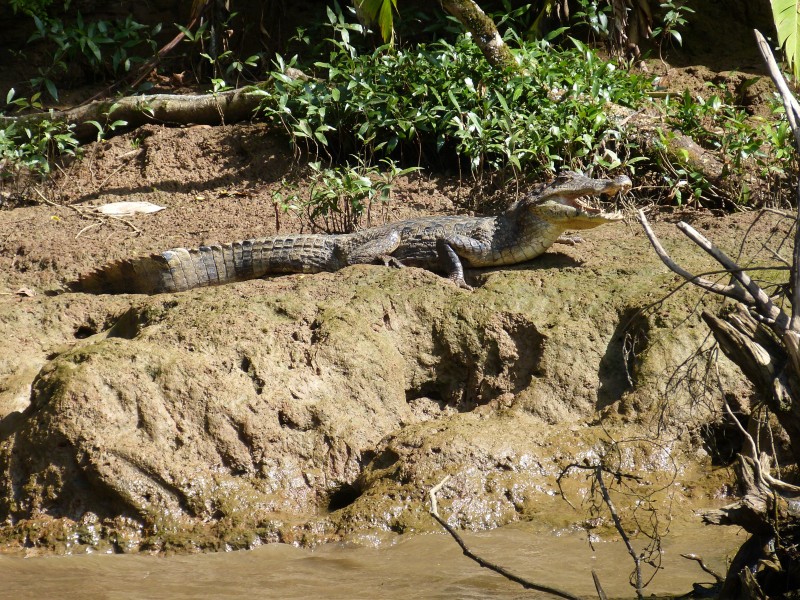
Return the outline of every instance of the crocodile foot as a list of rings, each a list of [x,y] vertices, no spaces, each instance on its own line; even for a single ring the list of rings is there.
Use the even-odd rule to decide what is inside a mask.
[[[384,266],[389,267],[399,268],[403,268],[406,266],[400,260],[390,255],[382,255],[378,257]]]
[[[463,277],[455,276],[451,276],[447,279],[452,282],[460,288],[468,291],[472,291],[475,289],[466,282]]]
[[[557,243],[574,246],[585,241],[580,235],[562,235],[558,238],[557,238],[555,243]]]

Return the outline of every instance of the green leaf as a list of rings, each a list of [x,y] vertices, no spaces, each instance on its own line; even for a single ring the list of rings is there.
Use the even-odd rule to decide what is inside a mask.
[[[798,0],[771,0],[773,15],[778,35],[778,43],[784,50],[787,62],[792,69],[796,79],[800,78],[800,65],[798,65],[798,55],[800,55],[800,35],[798,35],[798,27],[800,27],[800,20],[798,17]]]
[[[90,120],[85,122],[92,125],[96,127],[98,131],[97,136],[97,140],[100,141],[102,137],[104,131],[103,127],[98,121],[94,120]]]
[[[53,81],[49,79],[44,79],[44,83],[46,88],[51,96],[55,101],[58,101],[58,94],[57,89]]]
[[[356,0],[355,4],[359,13],[363,15],[369,24],[377,22],[384,42],[387,43],[393,43],[393,8],[396,12],[396,0]]]

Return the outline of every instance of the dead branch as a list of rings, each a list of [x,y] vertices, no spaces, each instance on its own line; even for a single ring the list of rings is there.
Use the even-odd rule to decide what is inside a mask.
[[[679,222],[677,228],[721,264],[726,269],[730,271],[732,275],[747,291],[753,299],[753,304],[764,321],[774,325],[779,334],[785,332],[789,325],[788,318],[772,301],[769,296],[747,274],[741,267],[724,253],[713,245],[710,241],[685,222]]]
[[[600,465],[596,465],[594,474],[601,491],[603,499],[610,512],[615,527],[622,538],[628,552],[635,564],[636,586],[637,598],[643,598],[643,583],[641,567],[641,556],[635,552],[632,545],[629,537],[625,531],[620,518],[613,503],[607,488],[603,479],[603,469]]]
[[[603,473],[607,472],[617,479],[628,479],[639,481],[638,477],[616,471],[610,471],[601,464],[586,464],[571,463],[564,468],[557,479],[557,483],[561,496],[572,506],[566,498],[561,485],[562,478],[573,468],[592,471],[593,476],[600,490],[603,501],[611,515],[615,528],[624,542],[627,551],[633,560],[635,567],[635,588],[639,599],[643,598],[643,590],[645,586],[642,575],[641,565],[644,554],[636,552],[624,527],[603,478]],[[596,586],[600,583],[596,581]]]
[[[711,575],[715,579],[717,583],[722,583],[726,579],[706,565],[701,557],[697,555],[693,554],[681,554],[682,557],[688,560],[692,560],[697,562],[702,570],[707,573]]]
[[[74,126],[73,134],[80,142],[87,142],[96,139],[98,135],[98,128],[90,122],[111,123],[115,121],[126,121],[125,129],[133,128],[150,123],[173,124],[206,124],[213,125],[236,122],[251,118],[264,96],[264,92],[255,85],[218,93],[194,95],[156,94],[124,97],[113,100],[96,101],[71,109],[24,115],[14,117],[0,116],[0,126],[8,126],[13,123],[22,126],[31,126],[43,120],[58,121]]]
[[[757,324],[742,316],[747,312],[740,311],[734,316],[721,319],[704,310],[702,316],[726,356],[734,362],[767,400],[768,404],[789,436],[795,456],[800,460],[800,402],[796,401],[800,394],[800,330],[794,330],[790,319],[748,275],[739,265],[718,249],[707,239],[685,223],[679,223],[678,227],[691,239],[720,263],[742,286],[722,286],[706,280],[702,281],[669,258],[648,223],[644,213],[639,211],[639,220],[658,255],[669,268],[688,281],[714,293],[734,299],[749,308],[749,315]],[[766,325],[772,333],[762,329]]]
[[[800,227],[800,186],[798,186],[798,202],[789,283],[790,316],[775,304],[772,299],[739,265],[686,223],[680,222],[677,227],[730,273],[739,286],[722,286],[702,281],[669,259],[650,228],[642,211],[639,218],[657,254],[668,267],[688,281],[712,292],[740,302],[739,310],[720,317],[705,311],[701,314],[724,354],[736,364],[762,397],[789,437],[795,457],[800,463]],[[799,489],[769,475],[769,456],[761,453],[758,444],[734,416],[728,404],[724,401],[724,407],[745,438],[746,443],[735,467],[742,497],[736,502],[716,510],[707,510],[700,513],[705,523],[741,526],[753,535],[737,552],[722,586],[720,597],[763,598],[771,580],[765,572],[789,573],[796,569],[796,555],[781,550],[793,533],[781,533],[786,523],[796,522],[800,509],[783,495],[796,496]],[[800,106],[789,90],[763,37],[756,31],[758,44],[771,75],[780,92],[797,145],[800,150]],[[768,563],[769,569],[758,569]]]
[[[728,297],[748,305],[753,304],[754,300],[750,294],[745,290],[738,286],[730,285],[722,285],[708,280],[698,275],[694,275],[677,264],[668,254],[661,244],[651,227],[643,211],[641,209],[637,211],[637,217],[654,249],[661,260],[668,268],[685,279],[689,282],[714,293]]]
[[[581,600],[579,597],[559,589],[529,581],[514,574],[502,567],[480,557],[470,550],[457,531],[440,516],[438,512],[437,494],[450,478],[449,474],[438,484],[429,491],[431,505],[430,514],[451,536],[462,549],[463,554],[484,568],[490,569],[506,578],[519,584],[527,589],[548,593],[569,600]]]

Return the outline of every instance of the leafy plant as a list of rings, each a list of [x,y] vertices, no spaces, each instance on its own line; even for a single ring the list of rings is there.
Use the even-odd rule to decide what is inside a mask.
[[[609,34],[609,16],[611,12],[611,3],[605,2],[601,7],[599,0],[578,0],[579,10],[574,13],[573,18],[575,23],[585,25],[589,27],[593,33],[601,37],[607,37]]]
[[[679,45],[682,45],[682,36],[678,28],[685,26],[687,22],[686,15],[696,12],[686,4],[685,1],[677,0],[667,0],[660,3],[660,7],[663,12],[660,22],[654,27],[651,34],[654,39],[659,39],[659,49],[660,49],[664,39],[670,37],[676,41]]]
[[[297,59],[276,58],[272,89],[267,89],[261,111],[268,120],[284,127],[298,146],[315,157],[343,158],[357,152],[366,159],[413,157],[424,164],[465,168],[475,176],[526,177],[568,166],[579,168],[597,165],[622,136],[605,108],[608,101],[633,107],[643,101],[648,80],[617,69],[575,39],[569,49],[556,49],[546,42],[524,43],[517,53],[526,74],[499,78],[467,35],[452,43],[441,41],[408,49],[381,48],[362,55],[349,42],[350,27],[332,19],[328,60],[300,66]],[[302,78],[290,75],[292,68],[299,67],[317,77]],[[624,147],[617,154],[627,156]]]
[[[11,176],[22,169],[27,169],[34,173],[45,174],[49,173],[51,162],[56,156],[75,155],[79,144],[72,132],[73,126],[58,122],[43,120],[31,126],[20,126],[16,124],[12,124],[0,129],[0,180]]]
[[[46,15],[49,7],[53,4],[53,0],[9,0],[9,3],[12,9],[15,14],[22,13],[34,16],[42,17]],[[69,5],[69,0],[66,0],[65,5]]]
[[[397,10],[397,0],[355,0],[354,3],[357,9],[366,19],[367,23],[377,23],[382,37],[385,43],[392,44],[394,39],[394,22],[393,15]]]
[[[786,180],[787,175],[797,169],[795,156],[792,150],[793,138],[785,119],[769,120],[751,116],[739,104],[737,98],[723,85],[707,84],[713,90],[709,96],[694,95],[688,91],[674,97],[666,98],[665,105],[667,122],[675,128],[687,134],[704,147],[716,150],[732,171],[740,172],[751,170],[763,177],[775,177]],[[690,190],[696,199],[709,190],[709,184],[697,173],[678,168],[678,174],[664,176],[673,191],[670,195],[679,201],[684,199],[681,193],[674,193],[674,182],[684,181],[683,195]],[[773,100],[773,113],[779,118],[784,111],[776,96]],[[743,190],[739,201],[747,201],[747,190]],[[744,81],[745,88],[756,80]]]
[[[792,70],[796,80],[800,78],[800,64],[798,64],[798,55],[800,55],[800,36],[798,32],[800,28],[800,14],[798,8],[797,0],[771,0],[772,12],[778,35],[778,45],[783,48],[787,62]]]
[[[369,166],[357,157],[351,157],[352,164],[339,167],[322,167],[320,162],[309,163],[314,175],[313,183],[310,189],[308,201],[303,205],[312,224],[327,231],[340,232],[351,232],[359,228],[362,218],[366,218],[367,226],[371,224],[373,202],[377,200],[383,205],[390,200],[394,180],[398,177],[419,170],[415,167],[401,169],[393,160],[383,159],[378,166]]]
[[[242,77],[254,81],[255,77],[248,77],[248,72],[256,68],[261,59],[261,54],[254,54],[245,59],[238,57],[231,49],[226,49],[220,52],[218,48],[220,41],[214,38],[214,34],[220,30],[230,30],[234,28],[233,21],[238,17],[238,13],[232,11],[218,27],[209,27],[209,21],[204,21],[193,31],[182,25],[174,24],[184,35],[184,41],[197,47],[202,61],[199,65],[194,65],[196,78],[198,82],[204,79],[205,66],[210,67],[210,78],[214,92],[224,91],[238,85]]]
[[[52,63],[31,80],[31,85],[36,89],[45,88],[54,100],[58,99],[57,87],[54,80],[57,74],[66,72],[68,63],[77,63],[83,65],[96,76],[116,76],[131,70],[132,66],[146,60],[139,54],[147,49],[146,53],[153,53],[157,46],[153,38],[160,30],[160,24],[152,28],[135,21],[129,16],[123,20],[107,21],[103,20],[84,22],[82,15],[78,12],[74,25],[65,25],[63,20],[33,15],[36,30],[28,42],[41,41],[52,43],[55,47]]]

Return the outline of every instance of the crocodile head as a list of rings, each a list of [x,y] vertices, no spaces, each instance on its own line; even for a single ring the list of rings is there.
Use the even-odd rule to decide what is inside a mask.
[[[574,171],[564,171],[559,174],[554,181],[547,185],[538,192],[531,195],[523,202],[530,213],[538,218],[571,230],[590,229],[609,222],[620,221],[624,216],[619,212],[610,213],[589,205],[582,197],[597,197],[601,195],[613,195],[620,191],[624,192],[632,188],[632,182],[627,176],[621,175],[614,179],[594,179]]]

